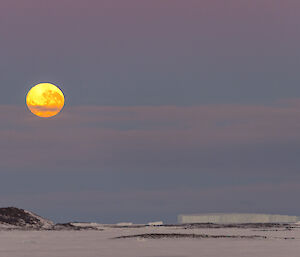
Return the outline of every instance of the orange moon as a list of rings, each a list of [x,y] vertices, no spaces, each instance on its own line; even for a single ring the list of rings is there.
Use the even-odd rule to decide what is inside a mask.
[[[26,97],[26,103],[29,110],[34,114],[40,117],[46,118],[55,116],[61,111],[64,105],[65,101],[64,95],[60,89],[56,86],[52,84],[48,83],[41,83],[31,88]]]

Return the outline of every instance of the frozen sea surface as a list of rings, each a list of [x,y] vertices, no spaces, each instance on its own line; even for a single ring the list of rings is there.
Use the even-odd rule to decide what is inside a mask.
[[[274,229],[236,228],[203,228],[185,229],[177,227],[152,227],[130,228],[120,228],[104,227],[102,231],[96,231],[92,230],[84,231],[0,231],[0,257],[107,257],[198,257],[296,257],[300,257],[300,228],[293,228],[290,230],[283,228]],[[160,239],[145,239],[140,237],[127,239],[112,239],[120,236],[135,235],[138,234],[200,234],[230,236],[234,235],[239,236],[249,236],[256,235],[268,238],[212,238],[196,239],[186,238],[180,239],[176,238],[172,239],[168,238]]]

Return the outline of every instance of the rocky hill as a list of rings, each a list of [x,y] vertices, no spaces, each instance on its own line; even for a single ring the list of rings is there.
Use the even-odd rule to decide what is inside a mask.
[[[0,208],[0,227],[5,228],[18,228],[39,229],[49,229],[53,228],[54,225],[52,221],[43,218],[31,212],[21,209],[13,207],[9,207],[5,208]]]

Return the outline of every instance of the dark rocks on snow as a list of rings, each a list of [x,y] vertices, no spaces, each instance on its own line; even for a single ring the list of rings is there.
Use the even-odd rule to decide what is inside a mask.
[[[19,227],[38,228],[43,228],[45,229],[50,228],[53,224],[52,222],[37,215],[31,212],[21,209],[13,207],[9,207],[5,208],[0,208],[0,223],[5,224],[11,225]]]
[[[225,238],[244,239],[264,239],[268,238],[265,236],[253,235],[249,236],[237,235],[217,235],[197,234],[191,234],[171,233],[165,233],[159,234],[154,233],[150,234],[144,234],[132,235],[116,237],[115,239],[137,238],[152,239],[156,239],[175,238],[177,239],[182,238],[193,238],[197,239],[214,238]]]

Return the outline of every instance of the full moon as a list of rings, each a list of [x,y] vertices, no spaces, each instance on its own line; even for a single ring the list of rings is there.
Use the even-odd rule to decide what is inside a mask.
[[[41,83],[31,88],[26,97],[26,103],[30,111],[37,116],[46,118],[55,116],[61,111],[64,105],[65,100],[64,99],[64,95],[60,89],[56,86],[52,84],[48,83]]]

